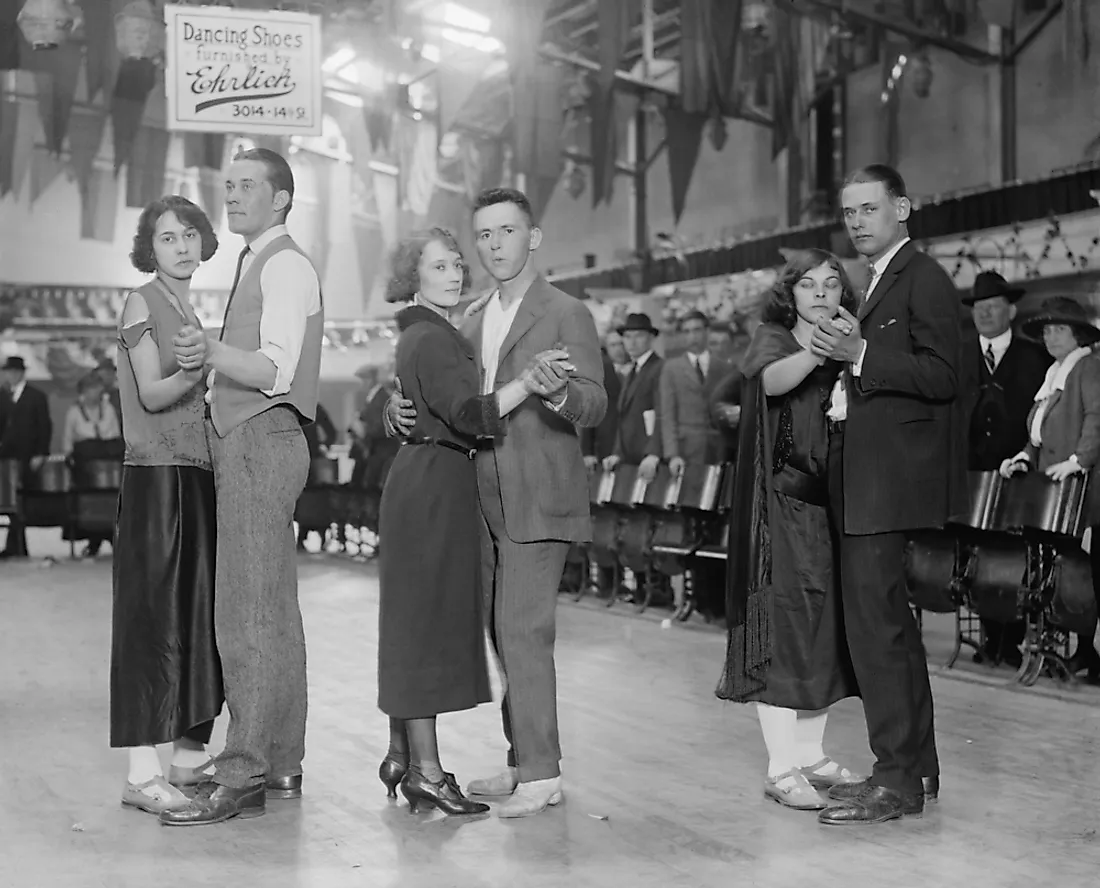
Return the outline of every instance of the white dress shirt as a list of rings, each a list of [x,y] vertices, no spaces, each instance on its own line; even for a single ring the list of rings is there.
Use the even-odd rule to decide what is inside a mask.
[[[500,351],[514,321],[523,297],[514,299],[511,305],[506,309],[502,306],[499,291],[495,291],[485,306],[482,327],[482,365],[484,373],[482,384],[482,394],[487,395],[495,392],[495,381],[499,365]]]
[[[709,364],[710,354],[708,350],[705,350],[699,354],[687,352],[688,358],[694,369],[697,369],[705,378],[709,369]]]
[[[1003,333],[990,339],[983,336],[979,336],[979,341],[983,363],[989,349],[992,348],[994,360],[994,371],[998,367],[1006,352],[1011,343],[1012,337],[1012,330],[1010,328]]]
[[[260,391],[266,396],[273,397],[286,394],[292,385],[303,346],[307,319],[321,310],[320,284],[316,271],[306,257],[295,250],[286,249],[277,253],[266,262],[261,272],[260,285],[263,300],[260,322],[260,352],[275,365],[276,373],[273,388]],[[253,240],[242,264],[241,277],[245,275],[258,254],[275,239],[289,233],[285,225],[275,225]],[[213,386],[215,371],[211,371],[208,384]]]
[[[832,392],[830,407],[827,413],[828,419],[839,422],[845,421],[847,417],[848,395],[845,385],[845,375],[842,371],[835,384]],[[868,300],[892,260],[897,253],[910,239],[907,235],[878,260],[872,263],[872,278],[862,301]],[[862,344],[862,349],[858,360],[852,364],[850,372],[853,377],[861,376],[863,362],[866,354],[867,344],[865,339]]]
[[[18,402],[26,386],[26,380],[20,380],[12,390],[12,404],[18,403]]]

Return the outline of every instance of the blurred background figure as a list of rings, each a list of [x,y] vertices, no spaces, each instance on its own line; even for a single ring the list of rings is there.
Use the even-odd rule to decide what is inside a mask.
[[[26,366],[23,357],[10,356],[0,368],[0,460],[17,460],[20,464],[20,473],[25,480],[28,472],[33,470],[49,452],[52,433],[52,426],[47,395],[26,382]],[[0,553],[0,558],[23,557],[28,556],[24,526],[18,516],[10,516],[5,547]]]

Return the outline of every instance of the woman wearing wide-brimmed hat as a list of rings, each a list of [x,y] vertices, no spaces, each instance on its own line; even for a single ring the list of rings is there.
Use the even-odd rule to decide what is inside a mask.
[[[1022,332],[1043,342],[1054,361],[1036,395],[1028,420],[1029,442],[1021,452],[1003,461],[1000,471],[1004,477],[1030,470],[1038,470],[1057,482],[1079,472],[1092,476],[1086,514],[1091,527],[1100,526],[1100,496],[1096,469],[1100,459],[1100,360],[1092,350],[1100,338],[1100,330],[1091,323],[1087,311],[1073,299],[1059,296],[1046,299],[1038,315],[1024,324]],[[1091,633],[1078,636],[1077,650],[1070,662],[1070,668],[1076,672],[1087,668],[1090,681],[1100,681],[1100,655],[1094,647],[1095,624]],[[1094,593],[1100,604],[1100,543],[1095,529],[1091,555]]]

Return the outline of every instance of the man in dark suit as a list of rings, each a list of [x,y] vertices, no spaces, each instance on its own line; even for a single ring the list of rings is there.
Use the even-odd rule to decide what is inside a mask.
[[[622,387],[622,379],[605,346],[601,351],[604,371],[604,386],[607,394],[608,406],[604,418],[597,427],[580,430],[581,446],[587,468],[593,472],[602,460],[613,453],[618,431],[618,402]]]
[[[923,812],[925,797],[938,795],[939,769],[934,736],[932,698],[922,638],[909,603],[903,565],[907,531],[939,527],[966,507],[965,436],[958,397],[961,355],[961,308],[958,295],[944,268],[909,241],[906,224],[911,209],[901,175],[885,165],[873,165],[849,175],[841,192],[842,215],[854,246],[872,265],[872,279],[856,317],[840,309],[841,329],[823,318],[810,341],[814,354],[846,364],[830,401],[829,496],[841,533],[841,587],[846,633],[865,708],[869,742],[877,761],[868,781],[833,788],[829,793],[840,802],[819,814],[822,823],[840,825],[875,823]]]
[[[978,337],[964,343],[960,396],[969,428],[968,467],[971,472],[997,471],[1003,460],[1021,451],[1028,441],[1027,416],[1051,361],[1050,355],[1042,346],[1014,334],[1011,325],[1016,316],[1016,301],[1025,293],[1022,288],[1010,287],[1002,276],[994,272],[983,272],[977,275],[971,292],[962,302],[970,307]],[[1015,668],[1019,666],[1022,658],[1018,648],[1024,637],[1025,624],[1021,622],[1006,625],[983,619],[984,640],[982,648],[974,656],[975,662],[1004,663]]]
[[[661,439],[657,428],[659,384],[663,362],[653,349],[658,331],[646,313],[631,313],[618,331],[623,339],[631,364],[618,399],[619,417],[618,429],[612,454],[604,460],[604,468],[611,469],[621,462],[642,467],[643,473],[651,477],[655,472],[661,456]]]
[[[47,395],[27,383],[25,362],[21,357],[11,356],[0,369],[0,459],[18,460],[22,464],[24,479],[29,470],[38,466],[49,453],[52,434],[52,426]],[[0,558],[24,557],[28,555],[23,524],[17,516],[11,516],[5,548],[0,554]]]

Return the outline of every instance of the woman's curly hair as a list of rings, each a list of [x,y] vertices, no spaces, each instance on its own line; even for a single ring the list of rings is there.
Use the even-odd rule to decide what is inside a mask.
[[[183,225],[197,230],[201,238],[201,261],[207,261],[214,255],[218,247],[218,240],[210,221],[202,209],[186,198],[178,195],[169,195],[154,201],[145,207],[139,218],[130,256],[131,263],[138,271],[151,274],[157,271],[153,240],[157,223],[164,213],[172,212]]]
[[[462,255],[457,239],[451,231],[441,227],[432,228],[412,233],[398,245],[394,252],[391,262],[392,272],[386,288],[385,297],[386,302],[409,302],[420,289],[419,264],[423,251],[429,243],[438,242],[449,250]],[[464,294],[470,289],[471,279],[469,268],[464,262],[463,269],[462,293]]]
[[[786,264],[780,272],[778,278],[763,307],[763,320],[791,330],[796,325],[797,313],[793,287],[810,271],[824,264],[832,268],[840,280],[842,288],[841,306],[854,315],[858,309],[858,298],[853,284],[838,257],[828,251],[814,248],[798,251]]]

